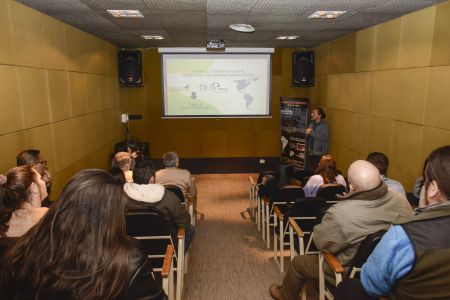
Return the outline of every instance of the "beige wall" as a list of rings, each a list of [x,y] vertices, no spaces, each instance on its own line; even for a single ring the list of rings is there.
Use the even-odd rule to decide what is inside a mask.
[[[41,150],[54,177],[52,199],[56,198],[61,188],[74,173],[82,168],[95,167],[104,168],[108,166],[108,156],[112,149],[112,145],[120,138],[120,120],[118,114],[116,47],[90,35],[11,0],[1,0],[0,5],[0,110],[0,173],[5,172],[15,165],[15,157],[21,151],[28,148],[36,148]]]
[[[272,118],[251,119],[162,119],[161,68],[160,54],[155,50],[143,50],[143,66],[144,88],[120,88],[120,98],[123,113],[143,114],[143,120],[130,122],[130,126],[132,135],[150,143],[152,157],[159,158],[167,151],[176,150],[181,157],[188,158],[237,157],[252,157],[279,156],[280,150],[280,103],[279,98],[283,96],[308,97],[310,88],[291,88],[291,53],[296,49],[277,49],[273,56],[272,67]]]
[[[420,174],[424,158],[436,147],[450,143],[450,3],[446,2],[320,45],[314,49],[316,52],[318,85],[311,92],[312,100],[325,107],[331,126],[331,154],[336,157],[339,168],[345,170],[351,162],[357,159],[364,159],[369,152],[378,151],[386,153],[391,161],[388,176],[400,180],[410,191],[416,176]]]

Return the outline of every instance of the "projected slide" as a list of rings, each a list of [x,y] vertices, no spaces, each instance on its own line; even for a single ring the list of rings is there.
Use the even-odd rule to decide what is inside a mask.
[[[163,54],[164,107],[165,116],[197,117],[244,116],[270,116],[270,54]]]

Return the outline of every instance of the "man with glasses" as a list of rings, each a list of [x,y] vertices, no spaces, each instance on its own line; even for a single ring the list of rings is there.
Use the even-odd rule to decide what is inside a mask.
[[[50,172],[47,169],[47,161],[43,159],[43,158],[40,154],[40,150],[33,149],[29,149],[23,151],[17,155],[16,160],[17,166],[27,165],[33,168],[40,174],[42,179],[46,184],[47,189],[47,193],[50,194],[52,180]],[[43,206],[48,206],[50,203],[48,198],[43,201]]]

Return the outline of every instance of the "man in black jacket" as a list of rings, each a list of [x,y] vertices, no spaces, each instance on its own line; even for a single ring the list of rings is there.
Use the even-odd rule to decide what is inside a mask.
[[[155,184],[155,168],[153,162],[144,160],[139,162],[135,167],[133,173],[133,183],[126,183],[124,186],[124,192],[128,195],[129,199],[126,206],[127,211],[155,210],[164,214],[166,218],[172,226],[171,234],[176,236],[179,227],[186,228],[185,247],[186,252],[195,234],[194,226],[190,225],[191,219],[189,213],[174,193],[165,189],[163,185]]]

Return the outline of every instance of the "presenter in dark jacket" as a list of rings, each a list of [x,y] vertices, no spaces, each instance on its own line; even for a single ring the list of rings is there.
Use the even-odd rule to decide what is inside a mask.
[[[328,154],[329,144],[329,127],[327,122],[325,121],[326,115],[322,108],[318,107],[312,110],[311,117],[311,122],[309,126],[306,130],[306,134],[308,138],[308,148],[309,154],[307,158],[308,162],[308,170],[315,170],[317,167],[322,156]]]
[[[165,294],[154,278],[150,264],[134,240],[126,236],[125,228],[124,205],[126,197],[120,185],[116,184],[110,174],[104,171],[91,169],[82,171],[75,175],[64,188],[60,197],[36,226],[31,229],[5,252],[1,261],[2,270],[0,274],[0,299],[156,299],[166,299]]]

